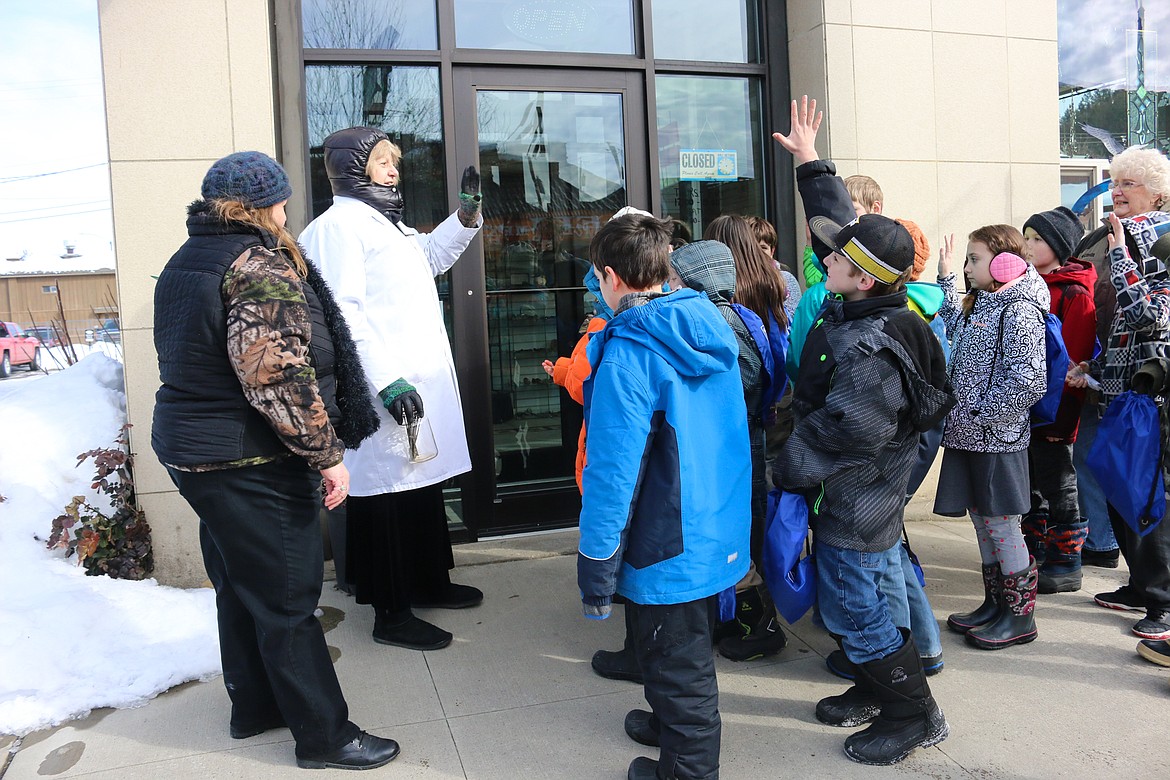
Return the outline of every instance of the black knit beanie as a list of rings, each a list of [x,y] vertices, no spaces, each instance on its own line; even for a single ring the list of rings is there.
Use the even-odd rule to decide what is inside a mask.
[[[1064,206],[1060,206],[1055,209],[1035,214],[1024,223],[1024,231],[1031,227],[1052,250],[1062,265],[1068,261],[1084,232],[1084,226],[1071,210]]]
[[[267,208],[290,198],[292,189],[287,175],[279,163],[267,155],[256,151],[244,151],[229,155],[219,160],[209,169],[202,182],[201,193],[205,200],[221,199],[238,201],[251,208]]]

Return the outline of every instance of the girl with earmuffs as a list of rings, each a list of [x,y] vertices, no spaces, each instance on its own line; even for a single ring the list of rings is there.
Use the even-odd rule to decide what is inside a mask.
[[[1020,520],[1030,507],[1028,459],[1031,408],[1046,390],[1045,316],[1051,298],[1042,277],[1024,260],[1025,246],[1022,234],[1010,225],[989,225],[969,234],[964,269],[968,291],[960,301],[951,267],[955,236],[945,237],[940,253],[938,282],[946,297],[939,312],[952,336],[950,376],[958,402],[946,420],[943,442],[944,451],[934,513],[957,517],[969,514],[975,527],[982,563],[984,602],[974,611],[949,616],[948,626],[982,649],[994,650],[1035,640],[1037,633],[1033,614],[1038,584],[1036,564],[1027,551]]]

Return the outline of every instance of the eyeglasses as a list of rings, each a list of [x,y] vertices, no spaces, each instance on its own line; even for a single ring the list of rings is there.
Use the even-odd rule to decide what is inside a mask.
[[[1127,180],[1115,181],[1117,180],[1111,182],[1110,187],[1111,190],[1120,190],[1127,191],[1146,186],[1142,183],[1131,180]]]

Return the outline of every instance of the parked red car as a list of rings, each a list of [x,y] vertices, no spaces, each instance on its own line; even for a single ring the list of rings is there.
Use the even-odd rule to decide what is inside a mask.
[[[6,378],[10,375],[12,367],[18,365],[23,365],[28,367],[30,371],[39,371],[43,363],[41,342],[35,336],[31,336],[25,333],[20,326],[11,322],[0,322],[0,378]]]

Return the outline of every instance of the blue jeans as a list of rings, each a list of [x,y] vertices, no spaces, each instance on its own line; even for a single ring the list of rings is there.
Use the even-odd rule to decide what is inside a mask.
[[[904,644],[891,614],[890,601],[880,587],[887,569],[901,578],[900,543],[883,552],[861,552],[839,548],[817,541],[814,546],[817,559],[818,604],[826,629],[831,633],[842,637],[842,647],[848,659],[855,664],[862,664],[888,656]]]
[[[941,639],[938,624],[924,590],[917,577],[905,546],[899,542],[890,552],[890,559],[879,587],[888,600],[891,618],[896,626],[910,628],[920,654],[924,658],[942,655]]]
[[[1089,551],[1105,552],[1117,549],[1118,545],[1110,522],[1107,503],[1103,491],[1086,463],[1087,454],[1096,438],[1100,417],[1097,404],[1086,402],[1081,413],[1077,440],[1074,445],[1073,462],[1077,478],[1078,500],[1081,515],[1088,521],[1088,536],[1083,547]]]

